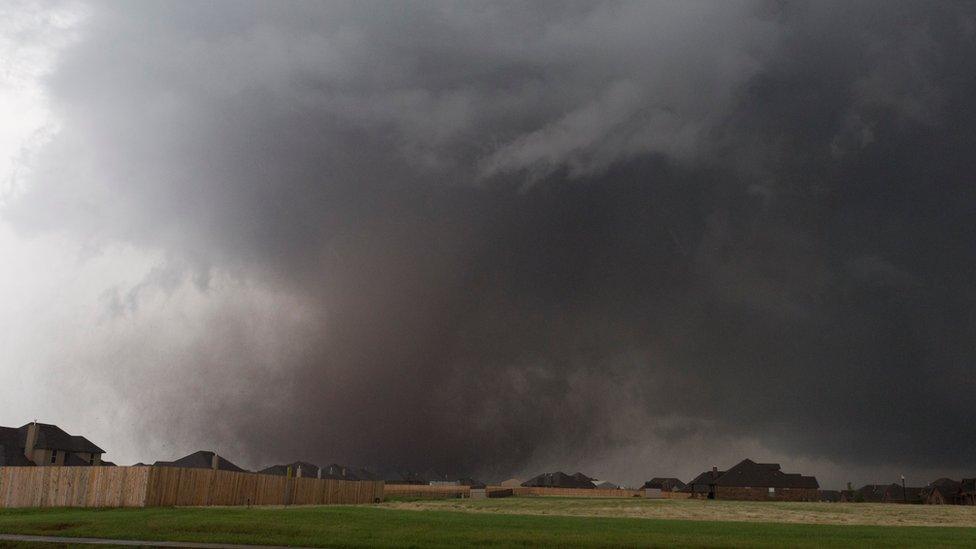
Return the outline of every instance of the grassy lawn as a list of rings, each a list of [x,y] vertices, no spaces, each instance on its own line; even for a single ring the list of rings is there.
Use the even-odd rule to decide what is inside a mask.
[[[896,527],[702,521],[457,512],[448,510],[424,511],[394,509],[382,506],[342,507],[269,508],[253,509],[231,508],[176,508],[91,510],[82,509],[0,510],[0,533],[11,533],[128,539],[163,540],[342,547],[453,547],[473,545],[503,547],[597,547],[614,546],[637,547],[841,547],[860,546],[893,547],[976,546],[976,529],[948,527]]]

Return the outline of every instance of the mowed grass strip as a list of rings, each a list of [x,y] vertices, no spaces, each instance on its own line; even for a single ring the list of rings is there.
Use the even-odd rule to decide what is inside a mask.
[[[976,529],[943,527],[899,527],[818,525],[555,516],[488,514],[445,511],[405,511],[372,506],[341,506],[294,508],[205,508],[0,510],[0,533],[11,533],[96,538],[335,547],[447,547],[470,546],[505,547],[835,547],[971,547],[976,545]]]

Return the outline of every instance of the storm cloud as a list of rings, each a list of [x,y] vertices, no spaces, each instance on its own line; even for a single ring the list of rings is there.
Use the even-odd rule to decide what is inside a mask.
[[[976,427],[970,422],[976,335],[976,240],[971,217],[976,208],[976,8],[951,2],[387,3],[85,3],[77,37],[42,82],[60,128],[34,156],[26,187],[1,213],[25,237],[63,233],[96,251],[117,244],[158,253],[162,260],[137,282],[106,288],[96,304],[113,337],[79,343],[80,379],[95,379],[137,415],[129,429],[137,438],[226,445],[252,465],[299,458],[502,477],[534,467],[596,468],[634,481],[658,467],[701,469],[749,450],[839,467],[961,471],[976,448]],[[144,321],[180,291],[209,312],[183,327],[195,337],[175,352],[165,334],[179,318]],[[816,473],[840,482],[823,464]]]

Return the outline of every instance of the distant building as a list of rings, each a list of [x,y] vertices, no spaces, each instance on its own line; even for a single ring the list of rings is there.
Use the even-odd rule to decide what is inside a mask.
[[[160,467],[195,468],[206,469],[211,469],[236,472],[245,472],[245,470],[239,467],[223,457],[211,451],[197,451],[182,458],[172,461],[157,461],[152,465]]]
[[[469,477],[463,477],[457,480],[458,485],[463,486],[467,486],[473,489],[486,489],[486,483]]]
[[[961,482],[946,478],[941,478],[934,481],[922,489],[921,495],[923,503],[933,505],[939,505],[954,504],[958,502]]]
[[[976,478],[965,478],[961,481],[956,503],[966,505],[976,505]]]
[[[841,492],[837,490],[820,490],[820,497],[819,501],[824,502],[828,502],[835,503],[841,501]]]
[[[576,488],[577,489],[592,489],[595,487],[591,478],[581,473],[577,473],[570,475],[558,471],[551,473],[544,473],[530,479],[522,483],[521,486],[528,487]]]
[[[520,479],[516,478],[511,478],[500,483],[501,487],[513,488],[521,486],[524,481]]]
[[[371,480],[383,480],[382,476],[373,473],[363,468],[359,468],[337,464],[331,464],[322,468],[321,473],[321,478],[325,479],[346,480],[360,480],[364,481]]]
[[[686,484],[679,479],[675,478],[654,477],[642,485],[641,489],[658,489],[664,492],[678,491],[685,488]]]
[[[611,489],[613,490],[620,489],[620,486],[614,483],[608,481],[604,481],[594,480],[593,483],[597,489]]]
[[[781,472],[779,464],[765,463],[757,463],[749,459],[745,460],[726,471],[718,471],[716,467],[710,472],[704,472],[690,482],[683,491],[691,492],[693,496],[712,499],[774,501],[820,501],[819,484],[815,477]]]
[[[55,425],[33,422],[17,428],[0,427],[0,466],[48,466],[52,465],[67,466],[93,466],[102,465],[102,457],[105,452],[83,436],[71,435]]]
[[[307,462],[298,461],[288,464],[273,465],[257,472],[260,474],[264,474],[282,476],[288,476],[290,471],[291,477],[313,478],[317,478],[319,474],[319,467]]]
[[[719,477],[725,474],[726,471],[719,471],[715,466],[711,471],[707,471],[700,474],[686,484],[680,491],[689,493],[694,497],[711,499],[715,499],[715,492],[716,482]]]

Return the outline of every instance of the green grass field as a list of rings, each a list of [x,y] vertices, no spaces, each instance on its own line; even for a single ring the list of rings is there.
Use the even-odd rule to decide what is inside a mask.
[[[675,520],[471,512],[452,510],[404,510],[383,505],[288,508],[175,508],[94,510],[80,509],[0,510],[0,533],[10,533],[124,539],[344,547],[447,547],[470,546],[509,547],[819,547],[976,547],[976,529],[961,527],[912,527]],[[545,505],[536,499],[531,505]]]

